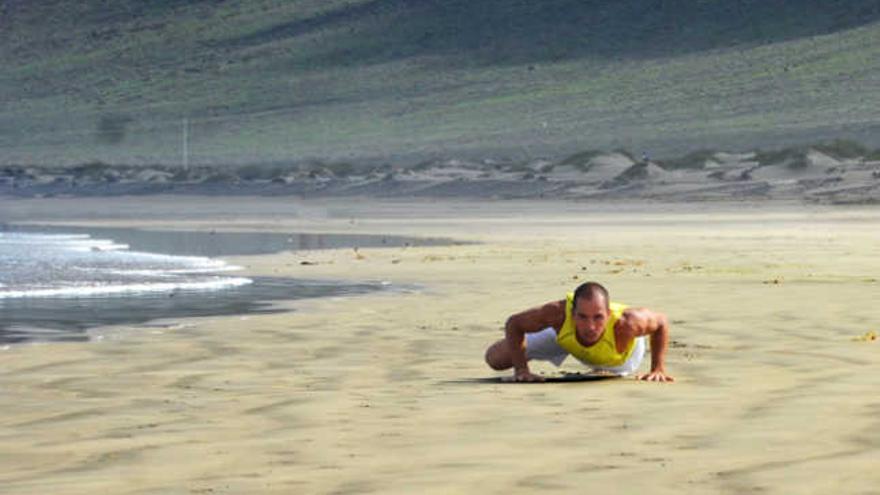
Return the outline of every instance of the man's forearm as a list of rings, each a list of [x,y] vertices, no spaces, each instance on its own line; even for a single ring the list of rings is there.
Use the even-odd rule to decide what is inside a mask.
[[[668,345],[669,333],[669,327],[668,322],[664,320],[659,325],[656,331],[651,334],[651,354],[652,360],[651,371],[663,371],[665,368],[665,356]]]
[[[505,338],[513,367],[516,372],[528,371],[528,366],[524,348],[524,337],[525,333],[520,329],[515,326],[512,322],[508,321],[505,327]]]

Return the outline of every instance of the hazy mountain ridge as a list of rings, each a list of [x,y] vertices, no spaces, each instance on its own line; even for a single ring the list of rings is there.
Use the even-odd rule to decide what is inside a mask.
[[[0,163],[79,163],[95,160],[135,164],[180,161],[185,118],[192,163],[235,164],[283,160],[384,158],[400,163],[453,155],[470,156],[559,157],[585,147],[642,149],[665,154],[703,147],[750,148],[849,136],[877,146],[880,76],[880,2],[803,1],[677,2],[646,0],[627,2],[558,0],[545,2],[392,0],[267,2],[217,1],[56,2],[7,1],[1,5],[0,58],[6,69],[0,81]]]

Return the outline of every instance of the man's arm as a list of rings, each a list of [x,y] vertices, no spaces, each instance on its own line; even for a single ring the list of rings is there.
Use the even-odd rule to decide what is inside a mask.
[[[675,379],[665,372],[665,357],[668,346],[669,334],[669,326],[668,319],[665,314],[642,308],[627,308],[622,316],[621,320],[624,325],[624,331],[631,338],[635,338],[650,335],[651,341],[651,372],[638,376],[640,380],[664,382],[671,382]]]
[[[564,323],[565,315],[565,300],[550,303],[515,314],[509,317],[505,325],[505,339],[508,351],[514,370],[514,381],[543,381],[542,377],[531,374],[527,361],[524,342],[525,334],[540,331],[548,327],[559,328]]]

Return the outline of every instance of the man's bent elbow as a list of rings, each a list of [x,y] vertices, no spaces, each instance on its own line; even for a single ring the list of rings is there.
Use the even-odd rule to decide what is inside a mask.
[[[656,313],[657,323],[657,330],[668,333],[669,329],[669,321],[667,315],[663,313]]]

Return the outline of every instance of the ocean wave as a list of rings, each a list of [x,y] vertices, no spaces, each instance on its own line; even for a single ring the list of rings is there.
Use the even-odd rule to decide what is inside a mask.
[[[50,248],[82,252],[109,251],[129,250],[129,245],[117,243],[108,239],[91,238],[87,235],[75,234],[66,235],[62,234],[50,234],[8,233],[0,233],[0,246],[33,246],[43,249]]]
[[[253,283],[252,279],[241,277],[222,277],[214,280],[147,283],[138,283],[113,285],[80,286],[7,290],[0,290],[0,299],[39,297],[51,297],[72,298],[140,293],[155,293],[185,291],[206,291],[233,288]]]
[[[86,234],[63,234],[15,233],[0,232],[0,257],[5,268],[0,273],[0,299],[48,297],[86,297],[104,295],[168,292],[179,290],[219,290],[251,283],[246,277],[210,276],[242,269],[224,261],[201,256],[182,256],[129,250],[129,246],[109,239],[93,238]]]

